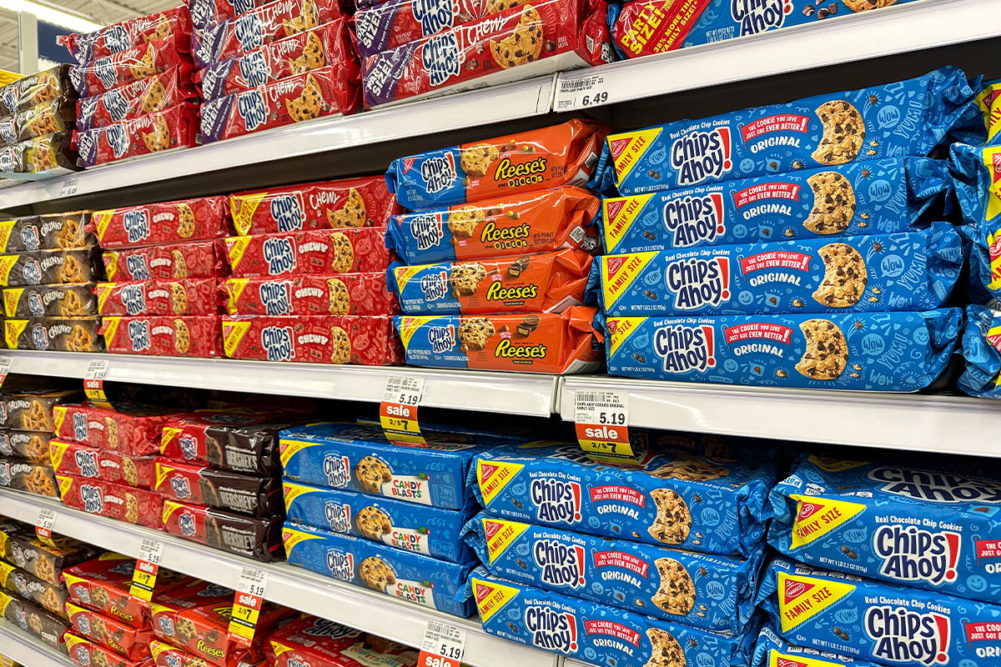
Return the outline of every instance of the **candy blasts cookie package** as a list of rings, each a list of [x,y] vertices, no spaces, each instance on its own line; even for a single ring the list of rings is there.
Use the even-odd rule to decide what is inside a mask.
[[[938,214],[954,186],[945,161],[924,158],[900,158],[833,166],[820,170],[798,171],[725,183],[711,183],[685,188],[604,199],[601,225],[606,253],[620,253],[689,248],[698,246],[826,238],[902,232],[925,227],[930,216]]]
[[[494,517],[482,512],[466,525],[464,538],[474,549],[487,570],[495,575],[540,588],[700,628],[739,633],[753,616],[757,574],[764,554],[762,547],[746,560],[677,550],[625,540],[613,540]]]
[[[225,238],[226,256],[233,275],[238,277],[365,272],[386,270],[391,262],[390,254],[384,243],[384,229],[362,227],[331,230],[315,229],[294,232],[231,237]]]
[[[83,478],[67,475],[57,475],[56,479],[63,504],[71,508],[98,515],[120,520],[158,530],[164,529],[161,514],[163,497],[151,491],[91,478]]]
[[[473,563],[459,564],[388,546],[348,535],[326,531],[287,522],[282,532],[289,563],[343,581],[426,607],[465,618],[474,613],[475,607],[465,588],[467,578],[473,569]]]
[[[783,639],[767,622],[762,627],[754,648],[754,652],[750,665],[754,667],[883,667],[874,663],[811,648],[793,645]]]
[[[818,95],[788,103],[747,109],[693,121],[685,120],[609,136],[601,158],[595,186],[605,191],[615,186],[620,194],[628,195],[750,177],[883,159],[889,157],[924,156],[954,140],[982,144],[985,134],[983,119],[973,102],[974,90],[960,68],[944,67],[917,78],[857,90]]]
[[[735,315],[747,313],[833,313],[878,311],[923,311],[941,306],[948,298],[964,264],[962,240],[950,222],[936,222],[924,231],[897,234],[847,237],[832,242],[824,239],[712,247],[690,250],[664,250],[598,257],[590,277],[589,294],[597,293],[604,313],[610,316],[633,315]]]
[[[99,315],[128,317],[143,315],[165,316],[170,315],[216,315],[221,301],[218,291],[218,283],[216,278],[195,278],[178,280],[132,281],[113,283],[98,283],[94,288]]]
[[[189,62],[183,61],[177,65],[163,71],[109,90],[103,94],[82,98],[77,101],[77,111],[76,128],[81,131],[105,126],[151,113],[189,101],[198,101],[198,90],[190,81],[192,67]]]
[[[905,667],[926,667],[934,664],[994,667],[1001,652],[1001,639],[996,630],[1001,618],[1001,606],[972,601],[940,592],[926,591],[813,568],[776,557],[766,569],[757,597],[758,604],[770,617],[784,639],[805,646],[871,661]]]
[[[590,179],[608,129],[605,125],[592,120],[575,119],[562,124],[431,151],[394,160],[387,171],[386,178],[390,189],[403,207],[411,210],[454,205],[567,185],[584,186]]]
[[[201,241],[225,237],[230,233],[227,199],[224,195],[197,198],[94,211],[91,216],[88,230],[95,234],[102,248],[112,249],[193,241]]]
[[[766,495],[776,476],[774,465],[731,462],[680,454],[643,454],[638,466],[603,465],[589,459],[577,444],[538,442],[515,446],[503,446],[478,453],[470,468],[467,482],[488,515],[605,537],[621,538],[694,551],[748,557],[756,553],[765,534],[765,523],[772,513]]]
[[[221,357],[223,353],[221,318],[216,315],[194,316],[167,316],[144,317],[103,317],[101,330],[107,351],[111,353],[203,358]]]
[[[10,349],[49,350],[79,352],[98,352],[104,350],[104,342],[98,333],[99,319],[95,317],[83,318],[70,318],[42,317],[25,319],[8,319],[4,321],[6,346]]]
[[[959,336],[962,313],[957,307],[918,312],[743,315],[712,317],[610,317],[605,321],[609,374],[628,377],[727,384],[908,392],[926,388],[938,379],[950,359]]]
[[[74,132],[73,143],[79,154],[78,165],[82,167],[92,167],[96,165],[182,147],[195,146],[198,123],[198,107],[190,102],[183,103],[134,118],[124,120],[102,127]]]
[[[394,314],[399,312],[398,298],[388,289],[386,272],[370,272],[271,278],[265,277],[229,278],[218,286],[225,296],[227,314],[234,315],[361,315],[365,316]]]
[[[289,316],[262,316],[223,316],[222,329],[224,352],[228,358],[273,361],[378,366],[393,365],[401,362],[403,357],[402,349],[393,329],[391,316],[329,316],[311,315]]]
[[[484,632],[509,640],[599,665],[644,665],[648,667],[675,667],[679,665],[711,665],[715,667],[736,667],[747,664],[756,634],[757,623],[752,620],[741,634],[714,632],[613,607],[608,605],[539,589],[489,574],[479,567],[469,579],[468,587],[476,602]]]

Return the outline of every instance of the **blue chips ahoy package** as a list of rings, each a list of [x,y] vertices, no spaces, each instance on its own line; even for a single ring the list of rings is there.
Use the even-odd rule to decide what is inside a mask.
[[[697,627],[739,633],[753,616],[758,573],[764,552],[763,546],[746,560],[679,550],[621,539],[610,539],[504,519],[480,513],[467,524],[465,538],[474,548],[481,561],[492,574],[547,590]]]
[[[750,555],[755,553],[764,535],[766,521],[771,515],[766,496],[777,475],[773,465],[718,460],[682,454],[670,455],[645,454],[636,466],[617,466],[592,462],[577,444],[538,442],[515,446],[501,446],[478,454],[469,472],[468,484],[489,515],[595,535],[620,538],[708,553]]]
[[[602,190],[614,185],[620,193],[627,195],[749,177],[897,157],[929,155],[934,148],[954,140],[981,144],[985,135],[984,119],[974,104],[974,91],[963,72],[955,67],[945,67],[913,79],[856,90],[823,94],[787,103],[746,109],[697,120],[685,120],[609,136],[598,167],[597,181]]]
[[[663,250],[597,257],[589,282],[589,292],[597,294],[606,315],[725,315],[786,312],[821,313],[906,310],[915,311],[936,308],[946,301],[962,269],[964,257],[961,237],[949,222],[936,222],[928,230],[895,234],[738,245],[724,245],[685,250]]]
[[[972,396],[995,398],[1001,398],[1001,312],[985,306],[969,305],[965,307],[966,319],[961,339],[961,352],[965,362],[964,369],[957,382],[959,389]]]
[[[944,199],[953,186],[946,161],[923,158],[900,158],[832,166],[825,169],[796,171],[725,183],[710,183],[693,187],[603,199],[601,221],[605,250],[609,254],[812,238],[824,238],[903,232],[921,226],[927,209]]]
[[[952,355],[959,332],[962,312],[956,307],[920,312],[908,312],[750,315],[711,317],[609,317],[605,323],[609,374],[629,377],[709,383],[908,392],[925,388],[938,378]]]
[[[767,622],[762,628],[755,645],[750,667],[884,667],[868,661],[842,656],[825,651],[793,645],[781,638]]]
[[[759,604],[768,614],[784,639],[792,643],[886,664],[904,667],[929,667],[935,665],[962,667],[997,667],[1001,658],[1001,606],[968,600],[964,598],[815,569],[777,557],[766,570],[758,595]]]
[[[739,634],[713,632],[620,609],[603,604],[538,589],[488,574],[483,568],[478,568],[470,578],[469,585],[477,606],[484,631],[505,639],[607,667],[676,667],[681,666],[736,667],[747,665],[758,625],[753,621]]]
[[[339,534],[286,522],[283,531],[283,540],[289,563],[354,585],[363,586],[387,595],[462,617],[468,617],[475,608],[464,585],[474,566],[470,564],[459,564],[397,549],[347,535]]]
[[[804,563],[904,585],[996,603],[1001,597],[1001,481],[914,467],[831,459],[805,454],[793,466],[790,476],[776,484],[770,495],[774,513],[767,540],[777,550]]]
[[[283,484],[287,520],[292,522],[339,533],[345,533],[400,549],[456,562],[466,562],[474,559],[472,549],[460,539],[462,528],[472,514],[475,503],[470,502],[463,511],[415,505],[411,503],[338,489],[324,488],[286,481]]]
[[[449,442],[432,441],[427,448],[400,447],[387,442],[381,428],[350,423],[320,423],[281,431],[280,437],[281,459],[286,480],[333,488],[338,488],[425,505],[459,510],[466,505],[465,477],[477,446],[472,439],[456,434],[447,435]]]

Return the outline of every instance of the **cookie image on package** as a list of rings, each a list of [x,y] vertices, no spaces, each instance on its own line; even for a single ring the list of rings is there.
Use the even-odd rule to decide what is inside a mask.
[[[188,352],[190,348],[190,333],[186,323],[181,319],[173,319],[174,339],[174,348],[177,353],[182,355]]]
[[[289,61],[290,66],[293,74],[299,74],[304,72],[322,67],[326,64],[324,49],[321,41],[315,33],[310,33],[307,37],[301,55]]]
[[[643,667],[686,667],[687,663],[683,650],[676,638],[667,631],[656,628],[649,628],[646,633],[651,643],[651,656]]]
[[[89,314],[87,306],[84,301],[76,291],[68,290],[60,302],[60,312],[63,317],[73,318],[85,316]]]
[[[351,340],[349,334],[341,327],[335,326],[331,328],[331,345],[332,351],[331,358],[331,362],[335,364],[346,364],[350,362],[352,351]]]
[[[175,630],[176,634],[181,641],[183,646],[190,644],[197,639],[197,634],[196,629],[192,621],[186,618],[181,617],[176,619],[175,624]]]
[[[175,249],[171,252],[173,267],[173,272],[174,278],[179,279],[188,278],[188,272],[183,253],[179,250]]]
[[[360,566],[360,575],[365,584],[369,587],[378,591],[385,592],[386,587],[396,583],[395,574],[389,564],[379,557],[371,556],[363,560]]]
[[[854,13],[887,7],[895,4],[896,0],[843,0],[846,7],[848,7]]]
[[[138,472],[134,461],[129,457],[122,457],[122,476],[127,485],[134,486],[138,486]]]
[[[173,282],[170,284],[172,313],[176,315],[182,315],[186,313],[188,306],[185,287],[181,282]]]
[[[814,205],[809,215],[802,224],[807,230],[820,235],[838,234],[846,230],[853,219],[856,207],[855,193],[850,181],[838,172],[822,172],[810,176],[806,181],[813,191]]]
[[[836,308],[850,307],[858,303],[866,288],[868,274],[864,259],[856,249],[846,243],[832,243],[819,248],[818,253],[825,264],[825,275],[820,285],[812,294],[814,300],[823,305]]]
[[[170,130],[163,115],[157,115],[154,120],[154,129],[152,133],[143,133],[143,140],[149,152],[155,152],[164,150],[170,147]]]
[[[449,213],[447,224],[449,229],[453,236],[461,238],[468,238],[472,237],[477,227],[485,221],[486,214],[483,209],[472,207],[461,207]]]
[[[64,612],[58,596],[52,588],[46,588],[40,599],[41,604],[49,611],[60,615]]]
[[[25,486],[29,492],[50,497],[57,495],[57,491],[53,481],[47,473],[47,469],[40,467],[34,467],[25,479]]]
[[[381,541],[382,536],[390,532],[392,527],[389,516],[379,508],[372,506],[367,506],[358,512],[356,519],[356,527],[363,536],[376,541]]]
[[[22,422],[23,426],[26,430],[41,431],[53,431],[53,426],[49,412],[39,400],[32,400],[31,405],[27,413],[22,416]]]
[[[147,48],[145,53],[141,59],[129,66],[130,72],[135,80],[141,79],[149,77],[156,73],[154,66],[154,48],[151,43]]]
[[[178,222],[177,233],[182,238],[190,238],[193,234],[195,230],[195,216],[190,206],[186,204],[178,204],[177,208]]]
[[[56,235],[56,244],[59,249],[66,249],[76,248],[82,246],[82,228],[78,220],[71,218],[66,218],[63,222],[62,226]]]
[[[373,456],[368,456],[361,459],[356,466],[355,474],[364,491],[368,493],[377,494],[381,494],[382,484],[391,481],[391,470],[385,462]]]
[[[460,160],[460,164],[464,172],[471,177],[480,177],[485,176],[488,171],[491,164],[499,157],[500,153],[495,146],[487,144],[479,144],[462,149]]]
[[[692,458],[678,459],[659,467],[650,474],[661,479],[675,479],[687,481],[707,481],[717,479],[729,475],[729,470],[722,466],[716,465],[704,460]]]
[[[692,519],[689,509],[683,498],[671,489],[656,489],[651,492],[657,511],[657,515],[648,529],[649,534],[658,541],[665,544],[681,544],[686,541],[690,532]]]
[[[463,320],[459,327],[459,341],[464,352],[475,351],[481,351],[485,349],[487,342],[496,332],[494,325],[486,318],[478,317],[474,317]]]
[[[59,277],[61,283],[81,283],[86,281],[84,268],[76,257],[72,256],[66,256],[61,267]]]
[[[125,493],[125,501],[126,505],[125,520],[130,523],[137,523],[139,520],[139,512],[138,501],[134,494],[130,493]]]
[[[449,281],[452,288],[453,295],[456,297],[475,295],[479,284],[486,276],[486,269],[482,264],[476,263],[469,264],[464,264],[453,267],[449,277]]]
[[[350,295],[348,289],[342,280],[335,278],[327,279],[329,302],[329,313],[332,315],[346,315],[350,312],[351,304]]]
[[[318,26],[318,13],[315,4],[310,0],[304,0],[302,7],[302,11],[301,15],[283,23],[286,35],[286,37],[312,28]]]
[[[92,592],[91,597],[99,609],[105,609],[112,603],[106,592],[103,588],[95,588]]]
[[[798,372],[809,378],[821,380],[833,380],[838,378],[845,369],[849,356],[847,342],[844,334],[838,326],[829,320],[823,319],[812,319],[801,323],[800,328],[805,338],[806,349],[801,359],[795,367]]]
[[[832,165],[845,164],[855,159],[860,151],[866,135],[865,123],[857,108],[845,100],[831,100],[820,105],[815,111],[823,126],[823,134],[817,148],[812,155],[813,159],[822,164]]]
[[[36,435],[32,435],[29,440],[26,450],[26,455],[29,460],[36,461],[49,461],[49,451],[48,444],[40,437]]]
[[[108,448],[113,450],[117,450],[119,446],[119,438],[118,425],[114,418],[110,417],[104,417],[105,435],[105,441]]]
[[[342,207],[335,210],[328,210],[326,212],[328,223],[332,228],[346,228],[363,227],[367,219],[367,210],[364,199],[356,188],[350,188],[347,200]]]
[[[491,40],[489,45],[492,57],[501,68],[506,69],[538,60],[543,42],[543,23],[538,11],[530,5],[525,5],[518,23],[512,34],[497,42]]]
[[[354,265],[354,255],[352,243],[345,233],[337,232],[331,233],[331,241],[334,247],[334,257],[331,268],[335,272],[341,273],[349,271]]]
[[[668,613],[679,615],[688,615],[695,603],[695,586],[690,574],[680,562],[671,558],[659,558],[655,562],[660,578],[659,591],[650,599],[657,607]]]
[[[166,96],[166,91],[159,79],[150,79],[151,84],[142,101],[142,110],[145,115],[151,113],[162,110]]]
[[[323,109],[323,100],[321,91],[318,83],[312,74],[308,74],[300,96],[285,101],[285,106],[290,118],[295,122],[300,122],[318,117]]]
[[[66,347],[67,351],[88,351],[92,349],[93,343],[93,338],[86,328],[80,325],[73,325],[71,330],[66,339]]]

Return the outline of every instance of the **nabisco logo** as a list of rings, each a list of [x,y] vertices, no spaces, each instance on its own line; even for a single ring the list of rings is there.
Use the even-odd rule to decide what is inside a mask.
[[[454,325],[450,324],[445,326],[430,326],[427,330],[428,341],[432,349],[432,353],[439,354],[454,350],[456,342]]]
[[[422,29],[422,36],[430,36],[454,25],[454,17],[453,0],[413,0],[411,6],[414,17],[420,22]]]
[[[443,237],[443,227],[441,214],[432,212],[411,215],[409,228],[412,238],[416,241],[418,250],[424,251],[439,245]]]
[[[275,237],[265,239],[262,248],[263,259],[267,262],[269,274],[276,275],[290,272],[296,268],[296,259],[293,245],[293,241],[291,237]]]
[[[525,607],[524,616],[524,624],[532,636],[533,645],[548,650],[569,653],[576,652],[578,645],[578,635],[577,620],[571,612],[560,612],[550,608],[539,605],[530,605]]]
[[[665,278],[668,288],[674,293],[675,299],[674,306],[676,310],[694,310],[709,306],[716,306],[729,300],[730,294],[728,288],[730,279],[729,270],[729,259],[725,257],[716,257],[709,259],[693,258],[677,260],[668,264],[665,270]]]
[[[666,200],[663,209],[663,220],[667,229],[672,235],[672,244],[676,249],[714,242],[717,236],[725,232],[723,201],[723,194],[717,192],[699,196],[686,195]]]
[[[143,284],[140,283],[136,284],[127,284],[123,286],[121,294],[122,302],[128,315],[138,315],[146,312],[145,289]]]
[[[931,664],[949,662],[948,650],[950,630],[948,617],[935,613],[922,614],[905,608],[886,605],[871,607],[866,610],[864,627],[867,634],[874,640],[875,644],[871,650],[875,660],[891,662]]]
[[[420,280],[420,287],[426,301],[436,301],[445,297],[448,292],[448,273],[444,270],[422,276]]]
[[[695,184],[708,180],[717,180],[733,166],[730,157],[731,152],[730,131],[729,127],[721,127],[708,131],[694,131],[681,136],[673,142],[670,153],[671,165],[677,173],[677,182],[678,186]]]
[[[975,503],[1001,503],[1001,484],[991,481],[953,474],[885,467],[878,467],[867,473],[870,479],[883,483],[881,490],[888,493],[906,496],[929,502],[950,503],[970,502]]]
[[[262,347],[266,350],[266,356],[268,361],[291,361],[294,356],[293,331],[291,327],[283,327],[269,326],[262,329],[260,338]]]
[[[532,479],[530,490],[530,496],[533,503],[536,507],[536,515],[538,520],[545,523],[574,524],[581,520],[581,488],[579,483],[550,478]]]
[[[259,89],[254,89],[241,94],[237,98],[237,104],[238,112],[244,123],[246,131],[252,131],[263,125],[267,119],[267,111],[263,96]]]
[[[956,566],[961,550],[960,534],[948,531],[936,532],[921,529],[914,526],[882,525],[873,534],[873,549],[883,561],[879,572],[889,578],[900,581],[925,581],[934,585],[957,580]]]
[[[663,370],[667,373],[685,373],[693,371],[702,372],[715,365],[714,350],[714,331],[711,325],[694,325],[676,324],[663,326],[657,329],[654,335],[654,349],[663,360]]]
[[[271,200],[269,208],[271,217],[277,224],[278,232],[288,232],[302,229],[304,217],[304,208],[301,193],[289,193],[274,196]]]
[[[440,86],[451,78],[460,75],[465,53],[459,47],[457,34],[453,32],[447,32],[429,38],[424,42],[421,52],[422,64],[428,76],[430,85],[434,87]]]
[[[128,321],[127,331],[131,346],[132,352],[139,352],[151,349],[150,322],[146,319],[137,319]]]
[[[539,540],[533,546],[533,557],[540,570],[540,575],[543,581],[555,586],[575,588],[585,585],[584,568],[585,556],[583,547],[565,544],[555,540]]]
[[[437,193],[451,186],[457,178],[454,155],[450,152],[441,155],[428,157],[421,162],[421,176],[426,185],[426,192],[431,193]]]
[[[781,28],[784,22],[785,15],[792,11],[792,5],[784,0],[730,0],[730,10],[733,21],[739,25],[741,36],[760,33],[772,28]]]
[[[264,57],[264,50],[249,53],[239,58],[238,60],[240,72],[246,83],[247,87],[256,87],[264,85],[268,79],[268,69]]]
[[[137,243],[149,237],[150,229],[148,211],[144,208],[134,208],[126,211],[123,215],[122,221],[130,243]]]
[[[265,309],[268,316],[292,315],[292,311],[290,295],[291,289],[291,283],[280,281],[262,283],[259,288],[259,297],[261,302]]]

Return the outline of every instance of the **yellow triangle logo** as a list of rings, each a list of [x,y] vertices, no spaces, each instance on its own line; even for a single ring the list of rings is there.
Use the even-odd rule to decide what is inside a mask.
[[[105,252],[102,256],[103,262],[105,266],[108,279],[113,281],[117,276],[118,252]]]
[[[103,336],[106,347],[111,347],[111,344],[114,340],[116,331],[120,324],[121,317],[107,317],[107,316],[102,319],[103,328],[102,326]]]
[[[524,523],[483,517],[482,521],[490,563],[493,563],[497,556],[504,552],[520,535],[526,531],[529,525]]]
[[[609,356],[613,355],[630,336],[636,330],[643,324],[647,318],[641,317],[619,317],[613,318],[611,317],[606,319],[606,329],[609,333],[610,341],[605,343],[609,345]]]
[[[781,571],[778,574],[778,587],[776,593],[778,597],[781,621],[781,629],[784,634],[833,605],[855,590],[856,586],[844,582],[789,574]]]
[[[107,209],[109,210],[95,211],[92,215],[92,219],[94,223],[99,241],[103,241],[103,238],[112,219],[115,213],[115,209]]]
[[[267,192],[262,192],[251,194],[230,196],[229,200],[233,222],[238,235],[244,236],[249,233],[252,223],[254,214],[261,203],[268,194]]]
[[[489,619],[520,593],[520,589],[493,581],[479,579],[474,577],[471,584],[482,623],[487,623]]]
[[[0,258],[0,285],[7,287],[9,284],[10,273],[18,259],[20,255],[2,255]]]
[[[7,220],[5,221],[0,221],[0,252],[6,252],[10,236],[16,221],[14,220]]]
[[[408,349],[409,343],[413,336],[422,325],[430,321],[434,320],[437,316],[403,316],[398,327],[401,340],[405,349]],[[452,339],[457,339],[454,335]]]
[[[605,252],[611,254],[644,209],[653,193],[632,196],[604,199],[602,203],[603,209]]]
[[[524,466],[523,464],[500,461],[491,461],[482,459],[477,461],[477,480],[485,506],[488,507],[494,498],[514,479]]]
[[[791,548],[796,549],[810,543],[838,528],[855,517],[864,510],[866,505],[828,498],[792,494],[790,497],[797,502],[797,513],[791,530]]]
[[[98,283],[95,288],[97,295],[98,312],[101,313],[104,311],[104,307],[109,297],[115,286],[115,283]]]
[[[772,648],[769,653],[769,660],[768,667],[846,667],[845,663],[837,662],[839,663],[831,662],[804,655],[795,655],[783,654]]]
[[[167,477],[175,468],[158,461],[155,463],[156,481],[154,490],[159,491],[163,485]]]
[[[54,471],[59,471],[62,459],[70,444],[52,439],[49,442],[51,464]]]
[[[608,136],[607,141],[615,169],[616,175],[616,185],[620,185],[633,169],[643,155],[648,151],[662,131],[662,127],[648,129]]]
[[[227,313],[231,315],[235,315],[239,314],[238,307],[239,298],[249,282],[249,278],[230,278],[225,281],[224,286],[228,295],[227,306]]]
[[[599,258],[601,265],[602,294],[603,294],[605,310],[610,310],[619,298],[626,292],[643,270],[654,258],[658,254],[654,252],[641,252],[637,253],[618,255],[609,255]]]
[[[230,265],[231,269],[235,271],[251,241],[251,237],[240,236],[238,237],[227,237],[225,240]]]
[[[245,336],[251,325],[251,321],[229,320],[223,320],[224,350],[226,356],[232,358],[244,336]]]
[[[28,324],[28,320],[13,320],[9,319],[5,321],[5,336],[6,344],[9,349],[18,349],[18,339]]]
[[[6,317],[15,317],[17,313],[17,307],[24,290],[20,288],[3,289],[4,306]]]

